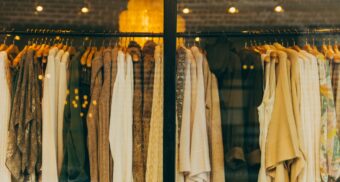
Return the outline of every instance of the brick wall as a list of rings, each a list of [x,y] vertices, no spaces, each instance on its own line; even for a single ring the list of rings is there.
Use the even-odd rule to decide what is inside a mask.
[[[35,10],[35,0],[0,0],[0,27],[6,26],[7,27],[47,27],[70,28],[79,29],[83,28],[90,29],[118,29],[118,19],[119,13],[126,8],[126,0],[90,0],[90,13],[86,14],[80,13],[80,10],[83,5],[83,0],[39,0],[40,4],[42,4],[44,8],[43,12],[37,13]]]
[[[182,15],[186,21],[186,29],[189,31],[220,31],[242,26],[286,26],[290,25],[294,26],[307,25],[340,25],[340,4],[339,0],[284,0],[285,13],[279,14],[273,12],[273,8],[278,2],[274,0],[178,0],[178,5],[180,15],[183,7],[188,7],[193,11],[189,14]],[[83,4],[83,0],[38,0],[44,7],[44,11],[40,13],[35,12],[35,0],[0,0],[0,27],[53,27],[81,29],[107,29],[114,30],[118,29],[118,17],[120,12],[126,9],[127,0],[89,0],[91,6],[90,13],[85,15],[80,13],[80,9]],[[239,8],[240,13],[232,15],[226,13],[226,8],[232,4]]]

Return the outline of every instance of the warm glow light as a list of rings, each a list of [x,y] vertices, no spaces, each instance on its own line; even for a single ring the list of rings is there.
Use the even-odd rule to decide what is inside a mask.
[[[88,13],[89,12],[89,8],[85,6],[81,8],[81,12],[84,13]]]
[[[19,40],[21,39],[20,36],[17,35],[13,38],[18,41]]]
[[[199,42],[200,40],[199,36],[198,38],[197,36],[195,39],[196,42]]]
[[[274,8],[274,10],[275,12],[280,13],[284,12],[284,10],[282,6],[278,5]]]
[[[129,0],[127,5],[127,9],[123,11],[119,15],[119,32],[144,32],[159,33],[163,32],[164,18],[163,20],[164,14],[164,0]],[[183,17],[180,16],[184,14],[182,11],[182,7],[180,10],[181,13],[177,15],[177,32],[185,32],[185,21]],[[135,38],[134,41],[143,46],[146,41],[153,38],[149,38],[143,37],[141,38]],[[128,41],[120,40],[121,45],[125,45],[128,44]],[[156,39],[153,39],[157,44],[158,42],[163,43],[162,39]]]
[[[39,5],[36,6],[36,11],[40,12],[43,11],[43,6]]]
[[[181,11],[185,14],[186,14],[190,13],[190,9],[189,8],[185,8]]]
[[[236,7],[232,6],[230,8],[229,6],[228,13],[233,14],[240,12],[239,11]]]

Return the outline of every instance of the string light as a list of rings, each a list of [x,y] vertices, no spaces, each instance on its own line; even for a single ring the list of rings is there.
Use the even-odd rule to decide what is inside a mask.
[[[284,10],[282,6],[281,5],[277,5],[276,7],[275,5],[274,11],[278,13],[280,13],[284,12]]]
[[[197,36],[195,39],[196,42],[199,42],[200,40],[199,36],[198,38]]]
[[[181,11],[185,14],[186,14],[190,13],[190,9],[189,8],[185,8]]]
[[[233,14],[235,14],[239,12],[238,8],[234,7],[236,6],[232,6],[228,8],[228,13]]]

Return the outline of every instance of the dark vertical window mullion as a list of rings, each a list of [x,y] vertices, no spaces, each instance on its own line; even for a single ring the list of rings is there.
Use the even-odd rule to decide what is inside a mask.
[[[177,17],[177,0],[164,0],[164,40],[164,104],[164,125],[163,134],[164,132],[163,141],[163,179],[164,182],[175,182],[176,144],[176,110],[175,106],[176,100],[176,39]]]

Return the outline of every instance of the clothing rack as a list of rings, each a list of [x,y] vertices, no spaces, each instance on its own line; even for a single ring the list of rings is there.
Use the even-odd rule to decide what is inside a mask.
[[[269,28],[265,29],[251,28],[245,28],[241,30],[224,31],[214,32],[182,32],[176,33],[176,37],[181,37],[185,38],[198,37],[206,38],[213,37],[259,37],[284,36],[291,37],[298,36],[305,36],[328,35],[335,35],[340,34],[340,28],[328,27],[299,28],[297,27],[288,27],[284,28]],[[138,32],[129,32],[107,31],[97,32],[99,31],[81,31],[77,30],[55,29],[32,29],[22,30],[8,29],[10,30],[4,29],[0,30],[0,35],[16,35],[23,36],[27,35],[30,36],[34,35],[43,36],[59,36],[82,37],[164,37],[164,33]]]

